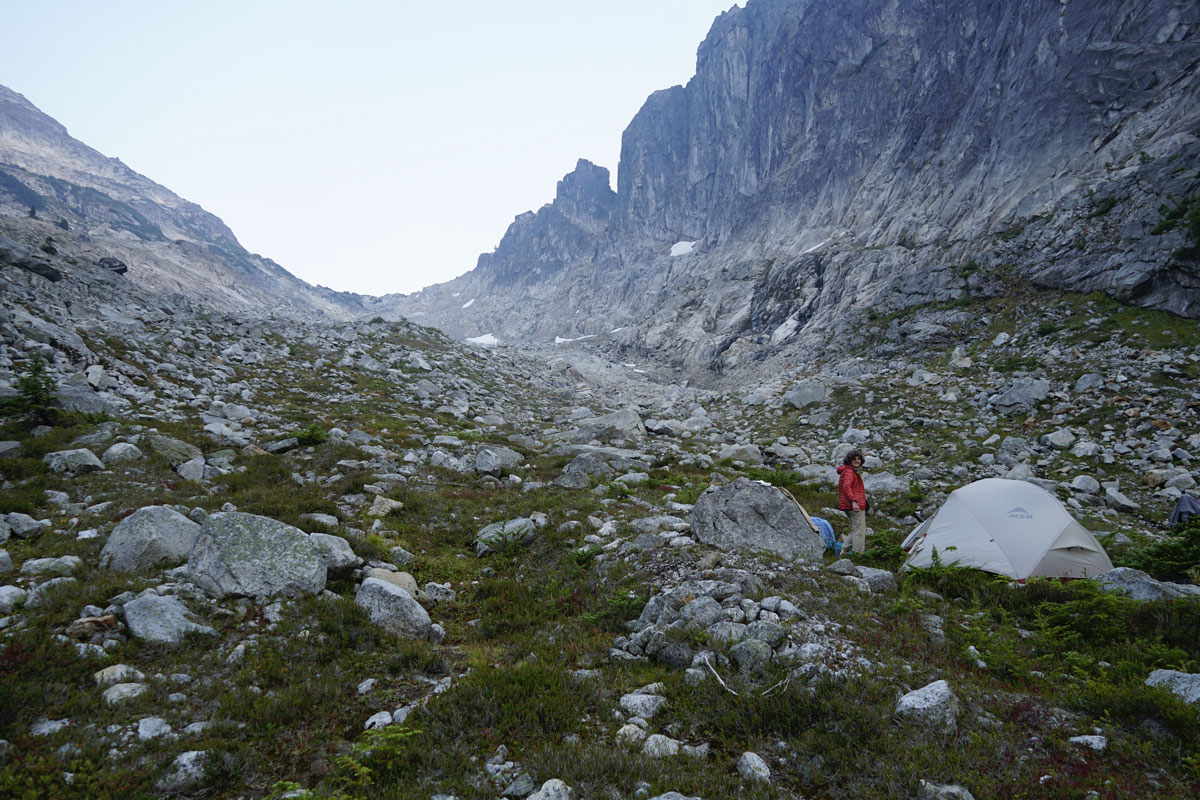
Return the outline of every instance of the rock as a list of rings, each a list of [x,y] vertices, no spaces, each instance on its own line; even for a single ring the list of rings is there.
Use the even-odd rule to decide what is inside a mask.
[[[140,683],[118,683],[107,688],[103,693],[103,697],[106,704],[111,706],[116,705],[140,696],[145,693],[148,689],[147,685]]]
[[[755,753],[748,751],[743,753],[738,762],[737,767],[738,773],[746,780],[769,782],[771,774],[769,768],[763,759]]]
[[[532,794],[536,790],[532,778],[528,773],[522,773],[514,780],[502,791],[502,795],[507,798],[524,798]]]
[[[643,437],[646,432],[639,415],[635,410],[627,408],[607,415],[581,420],[576,430],[569,435],[569,440],[578,443],[585,443],[595,440],[606,442],[619,439],[631,440]]]
[[[374,578],[366,578],[358,588],[355,598],[355,603],[366,610],[372,622],[389,631],[405,638],[425,640],[429,637],[431,630],[431,621],[429,615],[410,593],[390,583]]]
[[[562,781],[558,779],[550,779],[542,784],[538,791],[528,796],[528,800],[570,800],[572,790]]]
[[[1107,488],[1105,494],[1105,501],[1108,506],[1119,511],[1131,512],[1140,509],[1140,505],[1132,501],[1119,491],[1113,488]]]
[[[204,478],[206,462],[203,456],[198,456],[179,465],[175,470],[178,475],[185,480],[197,483],[202,482]]]
[[[1106,737],[1099,735],[1081,735],[1068,738],[1070,743],[1088,747],[1097,752],[1105,750],[1108,742]]]
[[[363,560],[355,554],[349,542],[342,537],[330,534],[318,533],[313,533],[308,535],[318,549],[328,574],[341,577],[362,564]]]
[[[1072,447],[1076,441],[1076,436],[1068,429],[1064,428],[1047,435],[1041,437],[1039,441],[1042,445],[1052,447],[1058,450],[1066,450]]]
[[[1068,487],[1074,491],[1086,494],[1097,494],[1101,488],[1101,484],[1095,478],[1085,475],[1079,475],[1074,478]]]
[[[1094,577],[1101,590],[1121,593],[1135,600],[1149,601],[1167,598],[1194,596],[1200,595],[1200,586],[1157,581],[1145,573],[1131,568],[1119,567]]]
[[[165,435],[157,434],[147,434],[141,439],[151,450],[164,458],[175,468],[186,462],[203,455],[197,447]]]
[[[888,472],[881,472],[877,473],[868,473],[863,476],[864,487],[870,495],[901,494],[909,492],[911,487],[911,482],[909,478],[896,476]]]
[[[758,675],[764,673],[774,654],[772,647],[766,642],[759,639],[745,639],[730,647],[729,656],[740,672],[749,675]]]
[[[1191,705],[1200,705],[1200,673],[1186,673],[1173,670],[1159,669],[1153,671],[1144,683],[1148,686],[1166,688],[1185,702]]]
[[[72,476],[104,469],[104,464],[89,450],[84,448],[47,453],[43,458],[53,472]]]
[[[11,536],[21,539],[27,539],[41,534],[48,525],[48,520],[36,520],[26,514],[18,512],[11,512],[4,518]]]
[[[498,474],[503,470],[518,467],[524,462],[524,456],[508,448],[494,445],[481,445],[476,452],[475,463],[476,472],[487,474]]]
[[[186,634],[194,632],[209,635],[216,635],[216,631],[210,627],[189,621],[187,607],[177,597],[148,594],[130,601],[124,605],[124,615],[126,624],[132,636],[149,641],[170,644],[178,644]]]
[[[896,706],[896,714],[930,728],[936,728],[948,733],[955,729],[960,706],[958,699],[945,680],[938,680],[920,689],[912,691],[901,697]]]
[[[653,694],[630,693],[622,696],[619,702],[622,708],[627,714],[645,719],[650,719],[667,704],[667,699],[661,695]]]
[[[479,531],[476,536],[475,543],[477,554],[482,555],[501,548],[511,544],[525,544],[533,539],[536,531],[536,526],[532,519],[525,517],[490,524]]]
[[[130,443],[120,442],[114,444],[104,451],[101,457],[101,461],[106,465],[112,466],[118,464],[129,463],[143,459],[144,455],[137,446]]]
[[[898,585],[894,574],[887,570],[856,565],[854,574],[867,582],[873,592],[877,593],[898,591]]]
[[[920,780],[916,800],[974,800],[973,795],[964,787],[956,785],[943,785],[924,780]]]
[[[136,571],[153,565],[183,561],[187,558],[201,532],[201,526],[174,510],[165,506],[147,506],[139,509],[116,525],[101,551],[99,562],[101,567],[123,571]]]
[[[164,774],[155,784],[157,791],[164,795],[181,795],[199,789],[205,782],[206,774],[210,768],[210,761],[218,757],[207,751],[187,751],[177,756]],[[225,755],[222,760],[229,761],[232,757]]]
[[[0,586],[0,613],[9,614],[20,604],[24,602],[28,593],[19,587],[10,585]]]
[[[759,465],[763,463],[763,458],[761,450],[757,445],[749,444],[741,444],[739,445],[728,445],[721,448],[717,456],[718,460],[729,459],[733,461],[740,461],[746,464]]]
[[[819,535],[810,529],[795,501],[775,487],[744,478],[740,478],[723,487],[709,487],[696,502],[691,515],[692,534],[698,541],[726,550],[768,551],[790,559],[816,561],[824,552],[824,544]]]
[[[77,583],[76,579],[71,577],[57,577],[44,582],[30,589],[25,599],[25,607],[31,609],[41,607],[45,600],[59,590]]]
[[[646,731],[637,725],[630,723],[622,726],[617,732],[615,737],[618,743],[629,745],[640,745],[647,736]]]
[[[134,667],[124,664],[118,664],[100,670],[92,675],[98,687],[108,687],[120,683],[139,683],[145,681],[145,675]]]
[[[1012,415],[1029,412],[1039,402],[1049,397],[1050,385],[1049,381],[1027,377],[1016,379],[1002,392],[990,398],[988,402],[1001,414]]]
[[[67,575],[82,565],[82,560],[76,556],[69,555],[56,558],[40,558],[26,560],[21,566],[20,573],[26,575]]]
[[[0,550],[0,575],[8,573],[12,571],[14,566],[10,556],[6,550]]]
[[[1098,373],[1088,373],[1079,377],[1073,387],[1073,393],[1079,394],[1088,392],[1096,388],[1103,386],[1106,381],[1105,377]]]
[[[603,454],[595,452],[585,452],[579,454],[563,468],[563,474],[580,473],[584,475],[607,476],[615,474],[615,471]],[[583,484],[586,488],[587,483]]]
[[[202,531],[189,556],[188,573],[191,580],[212,596],[218,598],[230,595],[256,597],[315,595],[324,589],[326,581],[326,563],[321,550],[308,535],[296,528],[271,518],[239,512],[219,512],[211,515],[204,521]]]
[[[659,758],[675,756],[679,753],[680,747],[680,742],[676,740],[661,734],[654,734],[647,737],[643,745],[642,752],[643,755],[651,758]]]
[[[403,508],[403,502],[387,498],[381,495],[375,497],[368,513],[370,516],[381,517],[385,517],[394,512]]]
[[[823,403],[828,398],[830,391],[826,385],[817,381],[803,381],[795,384],[784,394],[782,400],[785,405],[789,405],[797,409],[802,409],[809,405],[816,403]]]

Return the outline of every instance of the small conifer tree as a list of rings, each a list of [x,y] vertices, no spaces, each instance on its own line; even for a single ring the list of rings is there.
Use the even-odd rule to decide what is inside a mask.
[[[34,352],[26,361],[17,380],[17,388],[20,398],[20,407],[23,412],[31,414],[42,424],[50,421],[57,388],[56,382],[50,373],[45,359],[40,352]]]

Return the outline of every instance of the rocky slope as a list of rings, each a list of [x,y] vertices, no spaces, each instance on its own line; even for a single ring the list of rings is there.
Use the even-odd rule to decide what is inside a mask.
[[[1197,489],[1200,332],[1193,322],[1091,296],[1007,287],[995,297],[878,316],[839,352],[798,365],[777,356],[742,368],[715,390],[671,380],[670,373],[609,362],[590,340],[531,350],[469,348],[412,323],[314,323],[170,306],[100,267],[82,265],[54,281],[13,265],[0,267],[0,394],[12,396],[36,353],[48,363],[63,406],[44,423],[9,406],[0,429],[0,794],[16,796],[565,798],[1038,797],[1194,797],[1200,731],[1197,563],[1155,580],[1123,567],[1097,581],[1019,586],[945,569],[900,573],[900,539],[957,486],[995,475],[1035,482],[1057,495],[1122,564],[1177,569],[1161,548],[1191,541],[1164,522],[1174,500]],[[832,467],[850,447],[865,449],[872,508],[867,552],[840,560],[800,527],[792,499],[749,478],[779,486],[842,532]]]
[[[991,276],[1019,276],[1041,286],[1103,292],[1125,301],[1195,318],[1200,311],[1196,242],[1177,219],[1197,202],[1200,17],[1194,4],[1172,1],[1044,4],[958,3],[946,8],[910,1],[876,0],[848,9],[841,3],[753,0],[720,16],[699,49],[694,79],[651,96],[624,133],[616,194],[608,186],[607,171],[584,161],[563,180],[552,204],[516,218],[495,252],[483,255],[472,273],[413,295],[381,297],[371,308],[411,316],[460,336],[488,334],[513,342],[607,334],[620,327],[616,348],[684,366],[727,368],[777,350],[811,346],[832,336],[867,309],[888,311],[986,290]]]
[[[267,258],[247,252],[221,220],[134,171],[116,159],[106,157],[70,136],[64,127],[40,111],[23,96],[0,85],[0,233],[7,263],[21,263],[51,276],[80,263],[118,262],[128,281],[177,301],[204,301],[209,307],[227,310],[278,310],[293,314],[348,316],[346,296],[307,285]],[[38,267],[58,255],[58,266]]]

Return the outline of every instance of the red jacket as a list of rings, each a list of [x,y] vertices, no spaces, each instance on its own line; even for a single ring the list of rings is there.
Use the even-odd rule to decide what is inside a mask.
[[[847,465],[840,465],[836,467],[839,475],[839,510],[852,510],[852,502],[857,502],[861,511],[865,509],[867,504],[864,483],[855,469]]]

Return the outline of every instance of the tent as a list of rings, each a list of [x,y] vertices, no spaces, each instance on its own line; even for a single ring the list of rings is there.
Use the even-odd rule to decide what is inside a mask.
[[[1069,514],[1057,498],[1037,485],[1019,480],[991,478],[977,481],[954,491],[932,517],[919,525],[906,539],[903,546],[909,553],[903,568],[931,567],[935,548],[942,564],[972,567],[1021,580],[1034,576],[1077,578],[1091,577],[1113,569],[1113,564],[1097,539]]]

